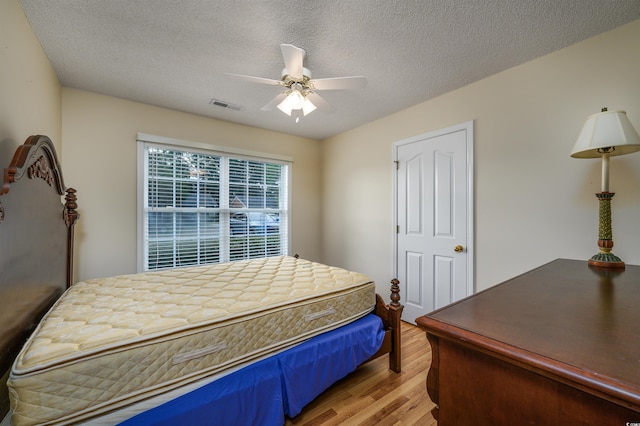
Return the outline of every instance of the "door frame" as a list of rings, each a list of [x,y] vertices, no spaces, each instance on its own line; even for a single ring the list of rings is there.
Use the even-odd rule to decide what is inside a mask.
[[[444,128],[397,141],[392,144],[392,156],[395,166],[393,169],[393,203],[392,207],[393,211],[393,272],[394,276],[398,277],[398,193],[397,189],[398,181],[398,147],[407,144],[416,142],[424,139],[428,139],[463,130],[466,131],[466,147],[467,181],[466,185],[467,193],[467,266],[466,287],[467,297],[475,293],[475,272],[474,268],[475,262],[475,230],[474,226],[475,222],[474,191],[474,121],[472,120]],[[401,283],[401,288],[406,288],[406,283]]]

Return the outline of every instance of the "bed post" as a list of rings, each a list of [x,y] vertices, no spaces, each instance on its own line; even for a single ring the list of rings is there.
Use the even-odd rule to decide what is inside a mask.
[[[378,351],[370,359],[374,359],[385,354],[389,354],[389,369],[397,373],[401,373],[401,317],[404,306],[399,303],[400,297],[399,281],[395,278],[391,280],[391,302],[387,305],[379,294],[376,294],[376,304],[374,313],[382,319],[385,335],[382,345]]]
[[[403,309],[403,305],[399,303],[400,298],[399,289],[399,281],[395,278],[391,280],[391,297],[390,295],[391,302],[389,305],[389,319],[393,332],[392,350],[389,355],[389,368],[393,371],[399,373],[401,370],[401,317]]]
[[[66,190],[64,210],[63,214],[65,223],[68,229],[67,234],[67,277],[66,288],[69,288],[73,283],[73,272],[74,244],[74,226],[76,221],[79,217],[79,213],[77,211],[77,202],[76,190],[73,188],[67,188]]]

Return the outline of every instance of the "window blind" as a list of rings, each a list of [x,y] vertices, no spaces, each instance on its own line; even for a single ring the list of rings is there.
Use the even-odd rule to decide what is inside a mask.
[[[150,270],[280,255],[288,253],[288,164],[201,151],[144,142],[142,151],[143,161],[143,171],[142,230],[143,270]]]

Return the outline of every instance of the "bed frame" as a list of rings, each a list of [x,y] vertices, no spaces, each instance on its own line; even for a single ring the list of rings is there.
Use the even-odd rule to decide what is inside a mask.
[[[9,410],[6,382],[13,361],[24,343],[42,317],[65,289],[73,284],[74,225],[78,219],[76,190],[65,187],[61,169],[53,143],[47,136],[35,135],[28,138],[24,144],[18,147],[9,166],[4,169],[2,186],[0,190],[0,298],[3,307],[0,311],[0,364],[0,421]],[[400,303],[399,282],[395,278],[391,282],[391,303],[386,304],[380,295],[376,295],[376,305],[374,313],[382,319],[386,331],[382,346],[370,360],[389,353],[389,368],[396,373],[401,372],[401,337],[400,320],[403,308]]]

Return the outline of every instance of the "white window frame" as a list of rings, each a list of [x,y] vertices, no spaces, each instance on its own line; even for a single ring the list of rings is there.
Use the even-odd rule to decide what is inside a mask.
[[[291,201],[291,180],[292,158],[287,156],[244,150],[170,138],[142,133],[137,133],[137,140],[137,272],[147,272],[145,251],[147,247],[145,229],[146,212],[145,210],[147,193],[146,184],[145,147],[154,146],[165,149],[193,152],[221,156],[224,160],[221,166],[225,169],[229,158],[269,163],[283,164],[286,182],[286,193],[281,195],[280,210],[280,231],[283,248],[283,254],[288,255],[290,245]],[[228,180],[221,182],[220,207],[221,228],[226,229],[228,234],[221,236],[222,244],[226,251],[220,250],[220,262],[229,261],[229,218],[232,213],[238,211],[228,206]],[[251,209],[244,209],[241,211],[251,211]]]

